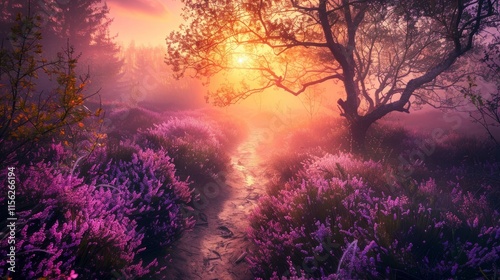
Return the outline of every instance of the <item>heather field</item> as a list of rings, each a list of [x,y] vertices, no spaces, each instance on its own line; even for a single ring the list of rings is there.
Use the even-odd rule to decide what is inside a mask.
[[[345,0],[1,0],[0,11],[0,280],[463,280],[500,280],[500,0],[421,0],[415,1]]]
[[[86,153],[76,155],[70,144],[54,140],[32,147],[28,156],[15,154],[10,156],[17,182],[16,197],[17,272],[9,275],[14,279],[74,279],[126,279],[327,279],[496,279],[500,262],[500,151],[489,139],[460,135],[452,126],[421,132],[402,128],[388,122],[374,127],[369,137],[370,144],[363,154],[352,153],[342,120],[331,116],[319,116],[311,120],[289,123],[278,114],[246,111],[244,117],[230,117],[230,113],[211,109],[159,113],[140,108],[130,109],[114,109],[109,118],[115,128]],[[9,254],[8,237],[2,240],[1,255]],[[1,203],[6,204],[7,197],[1,197]],[[10,170],[3,168],[4,176]],[[5,258],[0,265],[7,266]]]
[[[15,176],[18,183],[15,193],[15,210],[17,218],[15,232],[18,259],[15,273],[10,274],[13,279],[66,279],[76,272],[80,279],[149,279],[161,274],[167,266],[158,264],[169,260],[169,250],[185,231],[192,230],[196,221],[189,213],[198,199],[197,189],[229,168],[229,154],[245,133],[235,122],[224,121],[220,116],[211,116],[201,112],[191,112],[164,116],[144,109],[121,109],[113,112],[108,120],[116,125],[114,132],[103,136],[86,152],[81,155],[75,154],[71,144],[58,142],[54,140],[31,147],[28,154],[10,154],[8,165],[3,167],[2,176]],[[2,238],[2,255],[9,254],[8,238]],[[7,205],[8,196],[1,197],[1,205]],[[6,211],[2,211],[2,221],[7,221]],[[5,267],[8,260],[4,258],[0,266]]]
[[[364,279],[498,279],[500,228],[499,211],[500,185],[500,151],[493,143],[483,139],[457,134],[450,122],[451,129],[435,128],[426,133],[413,131],[383,123],[373,129],[369,138],[370,146],[363,154],[348,153],[349,142],[344,136],[342,121],[326,117],[315,121],[284,128],[271,142],[281,148],[267,157],[269,174],[274,179],[267,184],[267,195],[260,200],[250,219],[249,236],[255,246],[249,261],[256,276],[262,279]]]

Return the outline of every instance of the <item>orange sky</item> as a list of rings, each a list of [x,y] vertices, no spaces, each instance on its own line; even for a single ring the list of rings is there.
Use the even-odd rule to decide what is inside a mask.
[[[180,15],[183,5],[180,0],[106,0],[110,10],[110,16],[115,19],[111,27],[111,34],[118,34],[116,41],[123,46],[128,46],[133,39],[136,45],[158,45],[165,46],[165,39],[170,32],[178,29],[183,20]],[[250,105],[264,109],[277,110],[284,110],[290,106],[297,108],[301,111],[302,109],[301,99],[291,95],[282,91],[271,90],[263,94],[259,94],[242,102],[244,106]],[[218,86],[217,81],[214,86]],[[243,62],[237,61],[239,64]]]
[[[183,4],[178,0],[108,0],[107,3],[110,9],[110,16],[115,19],[111,27],[111,34],[118,34],[117,43],[127,46],[133,39],[137,45],[164,45],[166,36],[173,30],[178,28],[181,22],[180,14]]]

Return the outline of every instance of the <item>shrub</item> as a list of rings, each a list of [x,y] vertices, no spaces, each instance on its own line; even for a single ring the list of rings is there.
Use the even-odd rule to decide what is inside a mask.
[[[267,191],[270,195],[277,194],[281,188],[283,184],[296,177],[299,172],[303,169],[303,163],[312,157],[312,155],[308,153],[300,152],[283,152],[273,154],[269,160],[269,170],[271,174],[276,180],[267,186]]]
[[[257,248],[251,258],[252,269],[256,275],[265,279],[279,279],[283,277],[293,279],[416,279],[439,279],[459,277],[469,279],[493,274],[500,263],[500,214],[488,204],[485,193],[476,195],[466,191],[456,182],[445,186],[436,184],[433,179],[416,183],[413,189],[398,188],[391,193],[378,185],[384,178],[380,163],[353,159],[351,155],[342,153],[314,159],[307,163],[299,177],[286,183],[278,193],[261,198],[259,206],[252,214],[249,236]]]
[[[360,178],[371,186],[375,186],[382,187],[385,183],[383,174],[385,168],[382,163],[371,160],[364,161],[356,158],[350,154],[340,152],[334,155],[329,154],[319,157],[315,157],[306,163],[307,170],[301,176],[311,176],[315,178],[325,178],[323,179],[339,178],[345,180],[355,177]]]
[[[220,128],[216,124],[189,117],[185,118],[173,118],[142,133],[142,141],[139,140],[140,145],[144,147],[149,147],[155,150],[164,149],[173,160],[179,175],[184,179],[191,178],[197,180],[203,180],[213,176],[220,171],[224,170],[229,159],[220,142],[225,140],[225,136]]]
[[[184,230],[192,228],[194,220],[183,216],[182,209],[191,200],[192,196],[188,183],[177,178],[174,165],[164,151],[143,150],[131,144],[124,144],[127,151],[133,151],[130,161],[107,155],[105,148],[99,148],[86,159],[97,163],[90,167],[85,163],[85,178],[80,177],[76,169],[63,161],[67,152],[61,145],[56,144],[42,153],[53,154],[45,160],[28,166],[20,166],[17,173],[19,180],[16,196],[17,224],[20,230],[16,236],[17,255],[22,259],[16,268],[15,278],[34,279],[41,277],[52,279],[66,279],[72,270],[85,279],[110,279],[118,274],[124,277],[144,277],[162,271],[165,267],[159,267],[156,257],[158,248],[167,248],[177,239]],[[0,248],[1,254],[7,254],[8,248],[7,239],[3,239]],[[0,260],[0,267],[6,267],[6,258]],[[2,196],[0,203],[4,203],[6,198]]]
[[[17,256],[23,260],[17,262],[15,278],[32,279],[43,277],[54,279],[68,275],[72,270],[76,270],[80,275],[85,275],[84,279],[109,278],[112,271],[123,272],[133,269],[140,275],[146,275],[154,262],[146,267],[134,257],[139,250],[143,236],[136,231],[136,222],[120,214],[124,206],[111,195],[105,196],[94,196],[94,187],[86,184],[80,179],[60,172],[49,163],[39,163],[28,167],[23,167],[18,170],[19,183],[17,188],[16,205],[18,219],[17,224],[20,229],[16,236]],[[6,240],[2,240],[1,252],[6,254],[7,247]],[[0,265],[4,268],[5,258]]]
[[[28,10],[27,14],[18,13],[12,21],[2,18],[3,24],[2,41],[8,40],[9,44],[0,44],[0,112],[0,149],[1,167],[17,161],[24,161],[25,157],[21,156],[31,151],[37,143],[49,141],[53,137],[69,141],[79,134],[73,135],[72,131],[81,129],[91,120],[97,122],[101,112],[100,108],[92,112],[86,105],[98,92],[88,93],[86,85],[89,81],[89,75],[77,76],[77,69],[79,56],[75,54],[75,50],[68,45],[53,59],[43,52],[41,27],[43,19]]]
[[[88,173],[98,187],[102,185],[101,189],[117,189],[127,203],[126,215],[132,218],[137,222],[138,230],[144,234],[143,244],[147,246],[149,252],[159,247],[168,247],[174,240],[178,239],[183,231],[192,227],[194,222],[190,219],[186,220],[182,215],[181,211],[183,206],[191,201],[192,193],[187,182],[180,180],[176,175],[175,167],[164,150],[154,151],[150,149],[143,150],[132,144],[124,144],[124,150],[137,150],[130,161],[125,161],[121,159],[113,159],[108,163],[95,164]]]
[[[387,124],[375,124],[368,132],[366,141],[367,153],[364,157],[369,159],[394,162],[397,158],[400,155],[412,150],[416,147],[414,140],[417,135],[413,134],[404,127],[394,126]],[[396,165],[400,162],[395,161]]]

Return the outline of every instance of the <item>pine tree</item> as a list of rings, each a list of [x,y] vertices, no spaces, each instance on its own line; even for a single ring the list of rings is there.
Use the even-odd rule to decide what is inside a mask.
[[[85,68],[80,71],[86,71],[89,67],[92,74],[92,80],[97,83],[104,78],[108,80],[118,74],[122,65],[122,61],[118,57],[120,49],[114,41],[115,37],[110,35],[109,30],[112,20],[109,16],[109,9],[106,4],[99,0],[73,0],[71,1],[62,1],[56,5],[54,12],[54,16],[50,18],[46,26],[47,38],[47,45],[51,44],[52,49],[56,49],[63,45],[68,41],[74,47],[76,52],[82,54],[80,61]]]
[[[110,10],[102,0],[66,0],[62,1],[44,0],[4,0],[0,6],[0,38],[7,38],[9,29],[14,23],[15,16],[20,13],[26,14],[30,11],[36,11],[36,15],[40,18],[40,31],[43,35],[42,45],[47,56],[54,57],[69,44],[79,56],[79,64],[76,70],[78,75],[84,75],[90,71],[92,86],[95,90],[102,87],[102,81],[112,81],[120,71],[123,63],[119,57],[120,49],[114,41],[115,37],[110,35],[109,30],[112,20],[109,15]]]

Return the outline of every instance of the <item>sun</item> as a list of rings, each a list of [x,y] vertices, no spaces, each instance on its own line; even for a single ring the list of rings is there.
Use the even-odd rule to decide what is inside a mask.
[[[245,63],[247,60],[248,62],[248,57],[246,56],[240,56],[237,58],[237,62],[238,64],[242,64]]]
[[[234,58],[235,64],[238,66],[242,66],[248,63],[250,60],[249,56],[245,54],[236,54]]]

